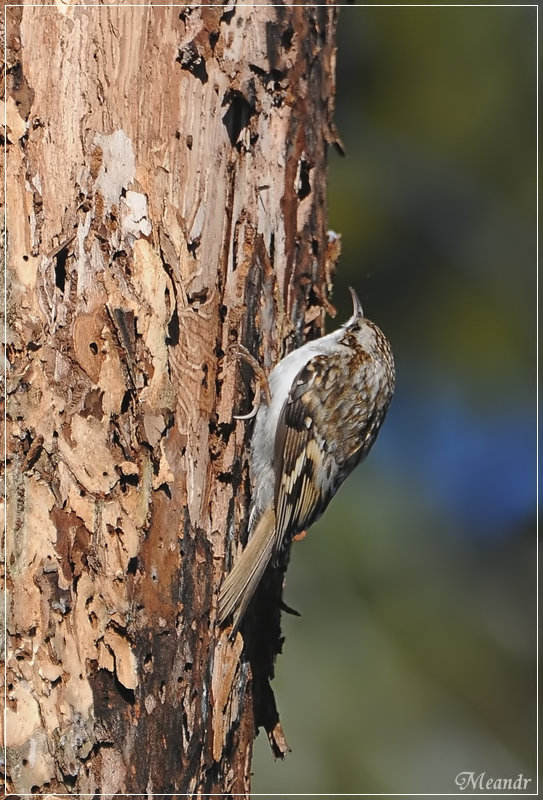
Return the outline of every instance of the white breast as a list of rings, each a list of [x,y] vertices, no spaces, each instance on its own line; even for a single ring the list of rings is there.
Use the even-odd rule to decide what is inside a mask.
[[[253,485],[253,507],[251,517],[251,527],[262,512],[274,502],[276,478],[274,468],[275,442],[277,428],[282,409],[287,400],[291,388],[298,373],[312,358],[329,352],[337,347],[337,340],[342,332],[336,331],[317,340],[309,342],[289,354],[277,364],[270,374],[269,381],[271,401],[269,406],[261,405],[256,416],[251,449],[251,470]]]

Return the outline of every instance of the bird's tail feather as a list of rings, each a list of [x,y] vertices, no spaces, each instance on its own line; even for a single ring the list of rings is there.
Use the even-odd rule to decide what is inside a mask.
[[[237,630],[243,615],[258,585],[266,567],[271,558],[274,544],[275,516],[273,510],[268,510],[259,519],[246,547],[235,565],[222,584],[219,595],[218,608],[218,621],[221,625],[229,615],[233,613],[233,631]]]

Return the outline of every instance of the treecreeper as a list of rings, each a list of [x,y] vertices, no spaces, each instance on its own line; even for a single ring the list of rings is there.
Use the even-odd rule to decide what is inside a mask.
[[[364,316],[361,303],[352,288],[353,316],[337,330],[307,343],[290,353],[277,364],[269,375],[269,391],[258,407],[251,441],[250,468],[253,491],[250,514],[248,543],[220,588],[217,619],[221,625],[232,616],[233,632],[237,629],[268,564],[276,562],[278,556],[297,534],[305,530],[320,517],[343,482],[359,462],[369,453],[388,410],[395,389],[395,371],[393,355],[388,340],[379,328]]]

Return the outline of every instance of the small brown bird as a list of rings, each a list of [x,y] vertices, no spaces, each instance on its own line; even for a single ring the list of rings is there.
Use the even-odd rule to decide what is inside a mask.
[[[219,625],[233,613],[233,625],[236,630],[269,562],[296,536],[320,517],[344,480],[371,448],[391,402],[395,384],[394,361],[389,343],[379,328],[364,317],[361,304],[352,288],[353,316],[338,330],[306,344],[290,353],[278,363],[269,376],[270,403],[262,403],[257,412],[251,444],[250,464],[253,487],[248,544],[220,589],[218,609]]]

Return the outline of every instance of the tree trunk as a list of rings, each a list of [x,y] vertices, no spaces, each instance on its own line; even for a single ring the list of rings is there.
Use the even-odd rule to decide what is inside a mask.
[[[276,755],[286,750],[269,682],[280,644],[278,577],[262,590],[262,625],[251,624],[232,641],[215,623],[218,586],[245,538],[250,492],[247,457],[251,423],[232,419],[251,408],[251,372],[228,357],[228,345],[239,340],[269,369],[285,352],[321,330],[334,263],[326,244],[326,147],[332,140],[336,12],[333,8],[252,8],[236,3],[221,8],[80,6],[58,3],[54,7],[7,7],[7,197],[7,457],[7,792],[76,794],[249,792],[253,738],[259,725],[266,727]]]

